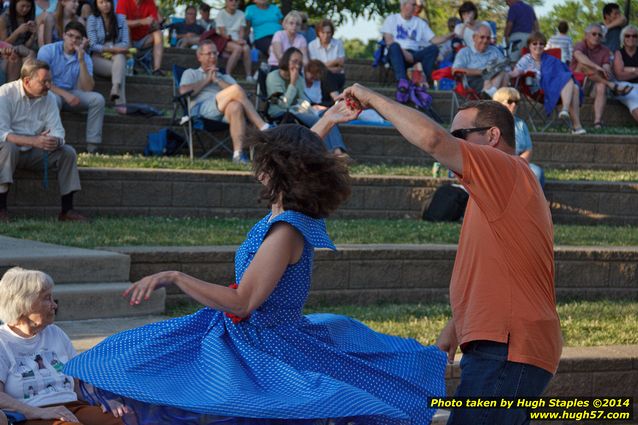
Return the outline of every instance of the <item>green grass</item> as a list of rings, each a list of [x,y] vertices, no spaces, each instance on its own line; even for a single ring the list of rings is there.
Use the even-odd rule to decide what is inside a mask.
[[[146,157],[139,155],[95,155],[79,154],[78,163],[81,167],[114,168],[131,168],[154,169],[225,171],[250,171],[249,167],[235,164],[225,159],[210,159],[202,160],[198,159],[192,162],[187,157]],[[617,182],[638,182],[638,170],[613,171],[609,170],[573,170],[545,169],[546,177],[551,180],[572,181],[579,180]],[[351,167],[351,175],[360,176],[380,175],[385,176],[405,176],[424,177],[431,176],[431,168],[427,166],[393,165],[370,165],[356,164]]]
[[[590,346],[638,344],[638,302],[620,301],[572,301],[558,304],[558,308],[565,345],[575,347]],[[416,339],[423,344],[433,344],[440,332],[451,316],[449,305],[440,303],[432,304],[388,304],[373,306],[324,306],[307,308],[305,313],[324,312],[341,314],[353,317],[365,323],[372,328],[380,332]],[[171,309],[169,313],[173,316],[188,314],[198,309],[197,305],[189,304]]]
[[[52,219],[19,219],[0,226],[0,234],[8,236],[57,244],[89,248],[105,246],[146,245],[179,246],[212,245],[237,245],[243,241],[247,232],[256,221],[256,219],[136,217],[132,218],[94,218],[90,224],[61,223]],[[329,219],[327,223],[329,233],[337,244],[408,243],[457,243],[461,225],[454,223],[433,223],[415,220]],[[638,246],[638,226],[604,226],[556,225],[555,230],[555,243],[559,245],[586,246]]]

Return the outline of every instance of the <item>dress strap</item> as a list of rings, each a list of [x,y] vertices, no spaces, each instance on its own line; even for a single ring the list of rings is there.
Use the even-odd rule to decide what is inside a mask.
[[[268,222],[268,229],[276,222],[285,222],[290,224],[298,230],[303,235],[305,240],[315,248],[327,248],[332,250],[336,250],[336,247],[330,238],[327,232],[325,222],[323,219],[316,219],[296,211],[285,211],[278,215]]]

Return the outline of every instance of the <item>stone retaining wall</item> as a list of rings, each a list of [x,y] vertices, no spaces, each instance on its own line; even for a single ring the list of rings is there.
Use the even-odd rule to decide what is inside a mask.
[[[257,202],[260,186],[249,173],[231,172],[175,171],[144,169],[104,169],[82,168],[80,172],[83,189],[76,196],[76,208],[92,215],[126,215],[259,217],[265,209]],[[546,187],[546,195],[551,204],[554,221],[558,223],[638,224],[638,183],[561,182],[549,181]],[[424,199],[446,180],[442,179],[407,177],[353,177],[352,197],[336,212],[336,217],[361,218],[419,218]],[[32,173],[18,172],[9,196],[9,205],[13,213],[31,216],[53,214],[60,208],[56,179],[51,175],[49,190],[43,192],[41,177]]]
[[[338,251],[318,250],[315,259],[311,301],[318,304],[334,303],[345,304],[367,304],[379,302],[426,302],[447,300],[449,283],[456,253],[456,245],[375,245],[340,245]],[[557,247],[555,252],[556,282],[558,299],[598,299],[602,298],[638,300],[638,248],[601,248]],[[131,281],[135,281],[146,275],[165,270],[179,270],[207,281],[228,284],[235,281],[233,267],[235,246],[219,246],[215,247],[120,247],[111,249],[131,256]],[[167,304],[174,303],[182,299],[180,292],[169,288]]]

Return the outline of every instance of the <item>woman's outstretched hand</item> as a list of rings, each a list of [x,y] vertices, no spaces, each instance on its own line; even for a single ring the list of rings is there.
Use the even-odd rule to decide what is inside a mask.
[[[144,300],[148,300],[154,290],[170,285],[175,283],[175,276],[176,272],[172,271],[166,271],[147,276],[134,283],[123,293],[123,297],[130,297],[130,304],[135,305],[139,304]]]

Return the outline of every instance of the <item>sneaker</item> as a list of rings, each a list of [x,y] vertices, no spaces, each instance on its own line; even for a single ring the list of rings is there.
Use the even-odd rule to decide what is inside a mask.
[[[574,135],[582,135],[587,133],[587,131],[583,128],[580,128],[572,130],[571,134]]]
[[[257,81],[256,80],[253,76],[249,75],[248,77],[247,75],[245,79],[247,83],[252,84],[256,84]]]
[[[156,69],[152,71],[152,75],[154,76],[158,76],[162,77],[166,76],[166,74],[163,70],[159,69]]]
[[[87,153],[91,154],[95,154],[99,153],[99,144],[93,143],[87,143],[87,148],[86,146],[87,152]]]
[[[70,210],[66,212],[61,212],[58,216],[58,220],[61,221],[84,222],[88,221],[86,217],[79,213],[73,210]]]
[[[250,160],[247,154],[243,153],[242,153],[237,157],[233,157],[232,162],[236,164],[245,165],[250,165]]]
[[[562,110],[558,115],[560,119],[564,120],[568,120],[570,119],[569,112],[566,110]]]

